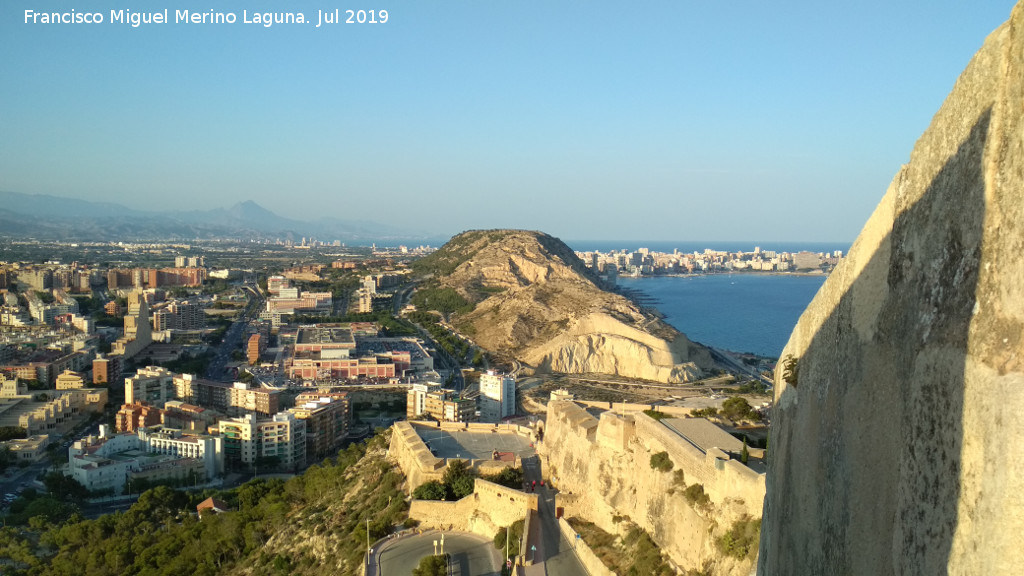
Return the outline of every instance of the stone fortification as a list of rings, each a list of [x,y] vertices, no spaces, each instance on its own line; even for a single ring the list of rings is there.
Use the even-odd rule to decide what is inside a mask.
[[[1008,22],[991,34],[969,64],[865,226],[844,262],[836,269],[799,320],[781,357],[799,362],[778,374],[759,570],[760,574],[1019,574],[1024,563],[1024,461],[1015,455],[1013,436],[1024,424],[1024,195],[1024,4],[1016,5]]]
[[[410,492],[422,484],[432,480],[441,481],[451,459],[445,459],[434,456],[427,445],[417,433],[412,423],[405,421],[399,421],[394,424],[389,450],[389,457],[397,461],[408,479],[408,488]],[[419,424],[447,431],[459,431],[486,432],[500,434],[517,434],[531,439],[533,431],[529,428],[516,425],[485,423],[437,423],[424,421]],[[480,475],[493,475],[508,467],[521,467],[522,463],[518,456],[512,461],[499,461],[484,459],[472,459],[460,458]]]
[[[746,515],[759,517],[764,493],[764,475],[755,473],[720,450],[712,448],[706,453],[660,423],[642,413],[623,416],[606,411],[595,417],[574,402],[557,400],[549,403],[545,439],[540,448],[559,493],[559,505],[565,507],[567,516],[578,516],[596,524],[608,532],[615,533],[626,524],[619,521],[623,515],[647,531],[677,565],[685,569],[710,569],[715,574],[749,574],[752,560],[738,561],[722,558],[713,543],[736,520]],[[702,484],[712,503],[708,508],[696,507],[683,496],[684,486],[677,483],[676,470],[683,470],[686,485]],[[675,467],[669,472],[661,472],[650,467],[651,456],[659,452],[667,452]]]
[[[477,478],[473,494],[454,502],[413,500],[410,509],[410,517],[420,521],[422,527],[427,528],[472,532],[488,538],[493,538],[499,528],[510,525],[516,521],[525,519],[528,510],[538,511],[538,494],[529,494],[486,481]]]

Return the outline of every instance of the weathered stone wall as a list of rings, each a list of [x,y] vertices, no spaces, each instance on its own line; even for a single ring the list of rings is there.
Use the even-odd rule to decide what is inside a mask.
[[[389,449],[389,457],[395,459],[407,477],[410,491],[422,484],[431,480],[441,480],[447,462],[432,455],[429,449],[418,435],[409,422],[400,421],[393,424],[393,431]]]
[[[489,482],[477,478],[473,494],[455,502],[412,500],[409,516],[421,522],[421,527],[472,532],[488,538],[493,538],[499,528],[510,525],[516,521],[524,519],[528,510],[536,511],[538,507],[538,499],[536,494],[528,494]]]
[[[656,421],[641,413],[625,416],[605,411],[599,420],[573,402],[555,401],[549,404],[545,437],[540,450],[560,492],[557,505],[565,507],[567,516],[578,516],[596,524],[607,532],[616,533],[623,525],[617,517],[625,516],[647,531],[677,565],[685,569],[711,569],[714,574],[749,574],[752,561],[739,562],[723,559],[715,547],[714,540],[743,515],[759,516],[764,492],[764,475],[748,475],[725,462],[718,470],[714,461],[726,456],[720,452],[705,454]],[[684,497],[673,472],[659,472],[650,467],[650,456],[659,451],[667,451],[676,468],[683,469],[687,484],[702,483],[714,504],[711,510],[696,510]]]
[[[799,359],[798,372],[787,381],[778,370],[759,570],[763,574],[1019,574],[1024,563],[1024,461],[1006,450],[1015,432],[1024,429],[1024,265],[1024,6],[1018,3],[1008,23],[993,32],[966,68],[850,250],[799,320],[781,357]]]
[[[411,491],[422,484],[432,480],[441,481],[451,459],[442,459],[433,455],[428,447],[422,440],[410,422],[402,421],[395,423],[389,450],[389,456],[397,461],[408,479],[408,489]],[[506,424],[450,423],[435,423],[425,422],[422,424],[448,431],[470,430],[476,432],[488,431],[498,434],[517,434],[531,438],[532,430],[527,427]],[[481,475],[493,475],[508,467],[521,467],[521,459],[517,456],[514,461],[509,462],[479,459],[461,459]]]

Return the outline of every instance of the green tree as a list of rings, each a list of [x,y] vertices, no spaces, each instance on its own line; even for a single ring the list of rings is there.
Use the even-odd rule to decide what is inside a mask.
[[[446,576],[448,563],[447,558],[448,554],[443,556],[437,555],[427,556],[422,558],[418,566],[412,571],[412,576]]]
[[[523,469],[508,467],[503,469],[498,473],[493,475],[484,477],[485,480],[507,487],[515,489],[521,489],[524,480]]]
[[[23,439],[27,437],[27,433],[26,429],[19,426],[2,426],[0,429],[0,441],[5,441],[15,439]]]
[[[432,480],[418,486],[413,492],[413,498],[423,500],[445,500],[447,492],[445,486],[436,480]]]
[[[735,396],[729,398],[724,401],[720,412],[724,417],[734,421],[747,420],[751,420],[756,421],[760,420],[760,414],[750,406],[746,399],[739,396]]]
[[[501,555],[504,556],[506,548],[506,536],[507,534],[508,555],[510,558],[520,554],[520,543],[522,538],[525,520],[518,520],[508,527],[500,528],[496,533],[493,539],[494,546],[499,550]]]
[[[743,440],[743,445],[742,450],[740,455],[740,459],[743,464],[747,464],[749,459],[749,452],[748,448],[747,439],[745,434]]]
[[[450,499],[458,500],[473,493],[475,485],[475,474],[466,461],[462,460],[455,460],[450,462],[446,471],[443,476],[442,481],[448,490]]]

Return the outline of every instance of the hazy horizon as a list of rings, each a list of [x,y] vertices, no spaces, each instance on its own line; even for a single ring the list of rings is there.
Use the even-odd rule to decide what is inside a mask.
[[[285,218],[367,220],[446,237],[470,228],[538,229],[561,238],[699,238],[705,241],[762,238],[762,242],[852,242],[960,73],[986,36],[1009,16],[1011,0],[975,5],[939,1],[923,8],[876,2],[854,5],[804,2],[785,6],[744,3],[719,5],[655,2],[636,7],[609,3],[392,3],[387,23],[314,28],[318,3],[226,0],[210,5],[188,0],[139,3],[125,0],[97,0],[78,7],[51,0],[10,0],[0,14],[0,30],[7,53],[0,70],[9,89],[0,94],[0,190],[111,202],[146,211],[226,208],[249,199]],[[240,23],[229,25],[25,24],[24,11],[113,10],[186,10],[237,12]],[[241,23],[242,11],[305,11],[311,24],[262,26]]]

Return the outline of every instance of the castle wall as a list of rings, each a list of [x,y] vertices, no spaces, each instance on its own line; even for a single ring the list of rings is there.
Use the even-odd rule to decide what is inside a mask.
[[[707,454],[658,422],[641,413],[625,416],[607,411],[598,419],[573,402],[554,401],[549,404],[545,440],[539,447],[555,486],[559,489],[557,505],[565,508],[565,515],[583,518],[614,534],[625,526],[624,517],[646,530],[673,562],[682,568],[701,570],[711,566],[713,574],[749,574],[753,563],[749,560],[739,562],[721,557],[715,546],[715,540],[737,520],[746,515],[759,518],[764,492],[764,478],[736,461],[729,461],[723,452],[714,450]],[[711,510],[697,509],[686,500],[673,472],[683,470],[686,484],[702,483],[713,505]],[[674,463],[673,471],[663,472],[650,468],[650,456],[661,451],[667,452]]]
[[[473,494],[455,502],[413,500],[410,509],[410,517],[420,521],[421,527],[472,532],[492,539],[499,529],[525,518],[528,510],[536,511],[538,507],[538,498],[536,494],[528,494],[486,481],[477,478]]]

